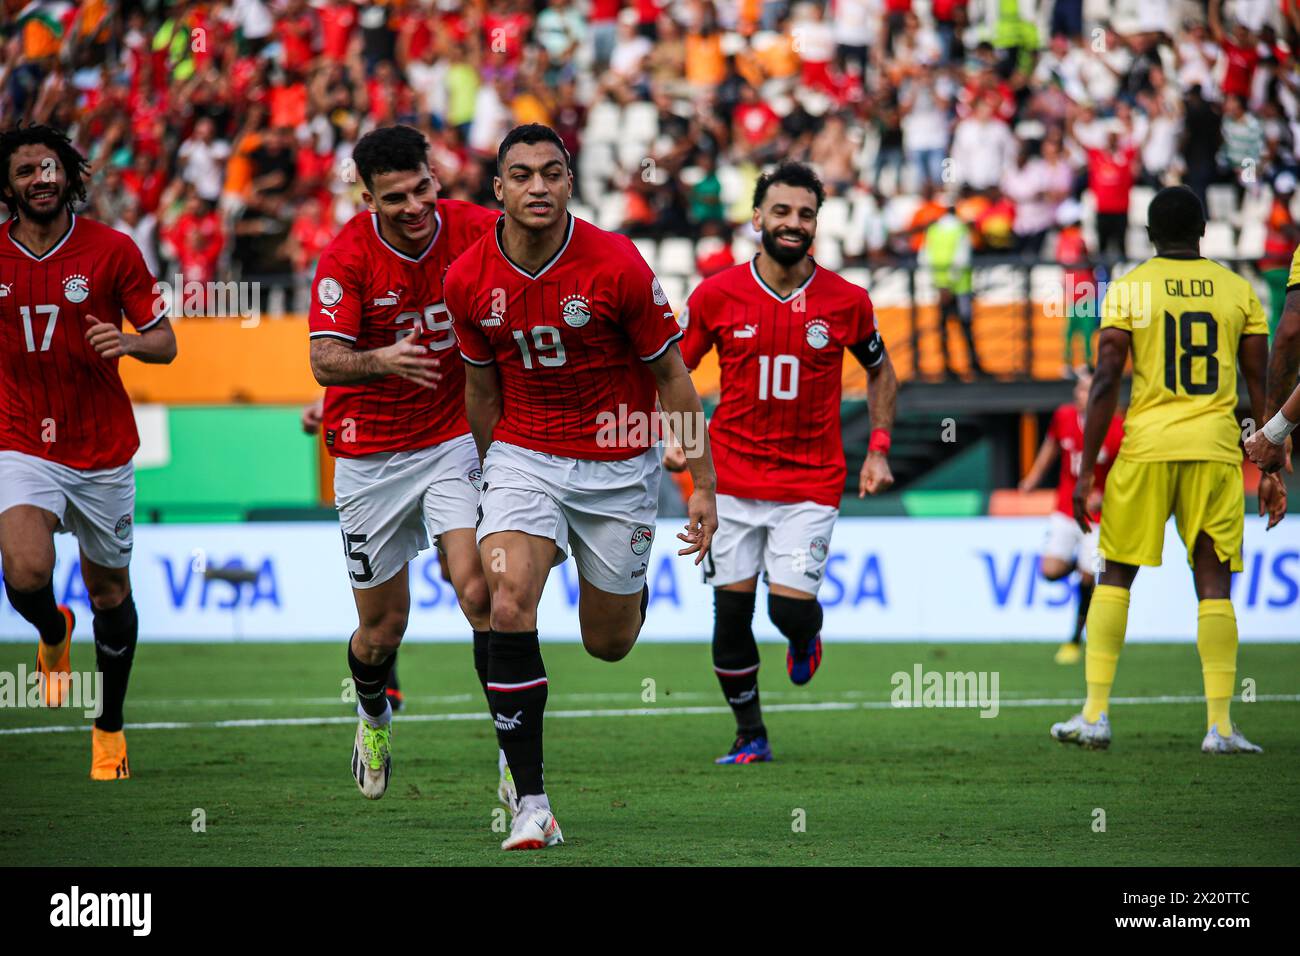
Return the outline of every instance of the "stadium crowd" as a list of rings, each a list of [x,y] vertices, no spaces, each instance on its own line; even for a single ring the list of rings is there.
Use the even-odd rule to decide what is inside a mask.
[[[333,232],[359,208],[360,185],[348,170],[351,147],[369,128],[401,121],[426,132],[444,195],[490,204],[495,145],[514,124],[539,120],[556,128],[573,154],[580,212],[636,236],[698,239],[685,272],[706,274],[732,261],[731,240],[747,231],[751,188],[764,163],[787,157],[813,162],[844,213],[824,228],[841,261],[902,262],[921,251],[927,226],[954,211],[975,252],[1040,259],[1137,256],[1128,213],[1136,189],[1187,182],[1233,230],[1229,249],[1281,284],[1299,233],[1291,215],[1300,127],[1299,0],[825,0],[389,0],[235,0],[220,2],[5,0],[0,123],[47,122],[69,130],[92,163],[91,214],[134,235],[155,274],[282,281],[308,273]],[[1209,193],[1230,186],[1227,216]]]

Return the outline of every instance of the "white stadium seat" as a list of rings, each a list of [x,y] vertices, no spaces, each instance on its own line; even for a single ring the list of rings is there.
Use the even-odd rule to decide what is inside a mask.
[[[1150,187],[1136,185],[1130,190],[1129,211],[1129,225],[1146,227],[1148,207],[1155,194],[1155,190]]]
[[[685,276],[658,274],[657,278],[664,293],[667,297],[669,304],[675,309],[679,311],[684,307],[687,294],[686,290],[687,285]]]
[[[619,139],[621,111],[616,104],[606,101],[601,101],[592,105],[588,115],[587,123],[584,133],[584,155],[586,146],[598,142],[613,142]]]
[[[1261,258],[1264,254],[1267,235],[1267,227],[1264,219],[1252,218],[1244,218],[1242,230],[1238,238],[1237,249],[1237,255],[1242,258],[1253,259]]]
[[[1211,221],[1227,222],[1233,218],[1237,211],[1236,192],[1232,185],[1217,184],[1207,187],[1207,215]]]
[[[1236,256],[1236,244],[1231,226],[1227,222],[1213,221],[1206,225],[1206,229],[1201,248],[1202,254],[1209,258],[1216,259],[1230,259]]]
[[[843,265],[843,252],[840,240],[834,237],[819,232],[815,244],[814,254],[818,264],[833,271],[838,271]]]
[[[678,238],[667,238],[660,243],[657,273],[661,276],[668,275],[687,277],[695,271],[695,256],[694,245],[691,240]]]
[[[621,139],[648,143],[657,137],[659,129],[658,109],[653,103],[637,101],[630,104],[623,109],[621,126],[619,134]]]
[[[833,238],[842,239],[847,233],[849,224],[851,220],[851,206],[848,200],[841,197],[826,197],[818,215],[818,234],[828,235]]]
[[[632,240],[634,245],[641,255],[652,272],[657,272],[657,246],[653,239],[642,238],[636,238]]]
[[[597,224],[600,228],[610,231],[618,229],[623,223],[626,213],[626,199],[621,191],[612,191],[602,195],[598,203]]]

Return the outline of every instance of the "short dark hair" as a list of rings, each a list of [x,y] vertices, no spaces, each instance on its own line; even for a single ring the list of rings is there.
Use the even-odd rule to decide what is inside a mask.
[[[353,149],[352,158],[367,188],[372,188],[374,175],[390,172],[416,171],[428,164],[428,142],[424,134],[410,126],[394,125],[373,130],[361,138]]]
[[[1162,188],[1158,191],[1148,207],[1148,233],[1153,242],[1161,245],[1194,244],[1203,235],[1206,219],[1204,208],[1197,194],[1184,184]]]
[[[560,137],[551,127],[538,123],[530,123],[516,126],[510,130],[500,144],[497,155],[497,165],[498,173],[503,171],[505,158],[510,148],[517,144],[533,145],[542,142],[552,143],[562,155],[566,168],[571,165],[571,158],[568,151]]]
[[[769,187],[777,183],[810,190],[815,196],[818,211],[825,198],[825,192],[822,182],[810,166],[798,162],[788,161],[780,164],[771,172],[762,174],[756,183],[753,200],[754,209],[761,206]]]
[[[13,216],[18,214],[17,200],[9,190],[9,167],[13,154],[22,147],[30,145],[44,145],[55,153],[64,171],[67,187],[67,199],[69,207],[86,201],[86,179],[90,173],[89,164],[64,133],[52,127],[38,124],[16,126],[0,133],[0,201],[6,205]]]

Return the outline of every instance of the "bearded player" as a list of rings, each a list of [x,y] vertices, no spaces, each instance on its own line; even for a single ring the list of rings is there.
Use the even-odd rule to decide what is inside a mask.
[[[1039,565],[1043,577],[1050,581],[1063,580],[1077,569],[1080,575],[1073,639],[1061,644],[1056,653],[1056,664],[1076,664],[1081,658],[1082,635],[1094,588],[1098,527],[1085,535],[1073,519],[1073,493],[1082,456],[1084,416],[1092,375],[1085,371],[1079,375],[1074,388],[1073,403],[1060,405],[1053,415],[1047,435],[1029,471],[1019,485],[1020,491],[1027,492],[1037,487],[1049,467],[1060,457],[1061,464],[1057,486],[1055,509],[1049,517],[1049,525]],[[1099,508],[1107,474],[1123,439],[1123,419],[1117,415],[1112,419],[1097,460],[1094,487],[1088,506],[1094,524],[1100,520]]]
[[[86,162],[62,133],[46,126],[29,126],[0,133],[0,197],[12,213],[0,239],[0,347],[7,382],[0,392],[0,547],[7,598],[16,611],[39,631],[37,666],[49,707],[64,704],[74,623],[72,609],[56,603],[52,582],[56,531],[72,532],[78,540],[80,568],[92,609],[97,669],[103,674],[102,710],[93,725],[91,778],[116,781],[130,776],[123,722],[123,705],[139,632],[128,569],[133,544],[134,476],[132,459],[140,444],[131,405],[117,368],[123,355],[148,363],[169,364],[176,356],[176,341],[140,252],[130,237],[71,211],[86,199]],[[123,315],[137,332],[122,331]]]
[[[498,737],[517,785],[520,808],[503,849],[536,849],[563,842],[543,782],[543,723],[548,681],[538,643],[537,607],[550,570],[572,551],[579,576],[579,615],[583,645],[592,656],[615,662],[630,652],[644,621],[649,592],[644,585],[654,533],[661,464],[652,436],[656,396],[669,417],[703,422],[701,404],[675,344],[682,335],[660,285],[629,239],[576,219],[567,212],[573,181],[567,152],[555,131],[538,123],[513,128],[500,145],[494,189],[506,212],[495,229],[459,258],[448,272],[445,292],[466,367],[466,410],[484,464],[477,537],[492,598],[487,686]],[[706,437],[689,460],[695,482],[681,554],[706,555],[716,526],[715,479]],[[608,429],[611,417],[629,426]]]
[[[428,166],[425,136],[410,127],[394,126],[375,130],[360,139],[352,155],[363,182],[366,209],[349,221],[321,256],[313,285],[310,324],[312,369],[326,390],[320,424],[328,450],[336,457],[335,496],[358,620],[346,654],[359,705],[351,768],[359,788],[368,799],[382,798],[391,774],[392,705],[385,691],[408,620],[410,603],[408,564],[433,539],[443,555],[459,603],[473,630],[476,669],[485,680],[489,598],[474,539],[479,461],[463,410],[463,374],[443,296],[443,277],[450,263],[492,225],[498,215],[465,202],[438,199],[439,184]],[[499,757],[501,800],[511,803],[508,769]]]
[[[721,370],[720,401],[708,427],[717,462],[719,531],[704,567],[704,580],[714,586],[715,617],[712,648],[714,669],[738,725],[734,744],[716,763],[741,764],[770,761],[773,757],[761,713],[758,686],[759,655],[752,628],[760,572],[768,588],[768,617],[788,641],[787,672],[793,684],[810,682],[822,659],[822,609],[817,600],[847,474],[840,420],[842,370],[847,350],[866,371],[872,433],[858,483],[859,497],[887,490],[894,482],[887,460],[899,384],[875,323],[872,302],[865,291],[815,263],[809,254],[825,190],[813,171],[803,164],[785,163],[759,179],[754,194],[753,227],[761,232],[761,248],[752,261],[731,267],[701,282],[687,303],[683,359],[690,369],[716,347]],[[667,465],[678,468],[682,452],[673,448]]]
[[[1131,588],[1140,567],[1161,565],[1167,519],[1172,514],[1185,547],[1198,601],[1197,641],[1207,705],[1206,732],[1200,748],[1210,754],[1260,753],[1229,718],[1235,682],[1238,630],[1230,589],[1232,572],[1241,570],[1245,512],[1240,425],[1236,419],[1238,364],[1245,381],[1255,422],[1263,417],[1268,328],[1264,311],[1248,280],[1199,254],[1206,218],[1198,196],[1185,186],[1160,189],[1148,208],[1148,232],[1157,254],[1110,285],[1103,303],[1098,363],[1086,410],[1083,455],[1073,497],[1075,518],[1084,534],[1090,531],[1089,501],[1096,463],[1115,411],[1121,378],[1131,351],[1134,383],[1123,444],[1105,483],[1099,545],[1102,571],[1087,618],[1086,673],[1087,697],[1083,712],[1050,728],[1053,739],[1097,750],[1110,744],[1109,697],[1125,636]],[[1269,528],[1281,521],[1286,509],[1285,486],[1273,475],[1264,475],[1259,484],[1259,510],[1270,514]]]

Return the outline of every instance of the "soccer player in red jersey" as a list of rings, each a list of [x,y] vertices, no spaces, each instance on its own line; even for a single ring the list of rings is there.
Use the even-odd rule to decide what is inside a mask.
[[[721,370],[721,398],[708,427],[717,462],[719,530],[711,553],[704,563],[705,582],[714,585],[715,619],[712,648],[715,672],[738,725],[734,745],[717,763],[748,763],[772,760],[760,708],[758,686],[759,653],[752,631],[758,573],[768,585],[768,616],[789,642],[787,671],[794,684],[807,684],[820,664],[822,609],[817,600],[847,472],[840,427],[841,382],[846,349],[866,369],[872,434],[859,479],[859,496],[885,491],[894,481],[887,462],[898,384],[876,324],[868,293],[814,262],[809,254],[825,190],[813,171],[803,164],[785,163],[759,179],[754,194],[753,226],[761,232],[761,247],[754,259],[704,279],[687,301],[683,359],[691,369],[716,347]],[[674,450],[667,465],[678,468],[681,454]]]
[[[498,226],[453,264],[446,278],[446,299],[466,366],[466,409],[484,465],[477,535],[491,596],[491,628],[487,686],[498,736],[518,788],[521,807],[502,849],[536,849],[562,841],[543,783],[542,725],[548,682],[538,643],[537,607],[550,570],[572,550],[580,579],[579,612],[584,647],[597,658],[616,662],[630,651],[643,624],[648,596],[645,581],[655,524],[662,457],[653,440],[656,396],[669,418],[702,423],[702,407],[676,346],[681,334],[665,294],[630,240],[576,219],[567,212],[573,181],[567,152],[555,131],[536,123],[513,128],[500,145],[494,188],[506,211]],[[715,476],[703,429],[689,459],[694,483],[682,554],[706,555],[716,525]]]
[[[426,137],[411,127],[377,128],[359,141],[352,156],[364,184],[366,209],[350,220],[322,254],[314,278],[310,313],[311,363],[316,380],[327,387],[319,426],[336,461],[335,498],[359,623],[349,642],[348,661],[357,695],[359,716],[351,768],[360,790],[371,800],[383,796],[391,773],[391,704],[385,690],[409,617],[408,563],[433,540],[444,555],[458,601],[473,630],[476,668],[485,682],[489,596],[474,539],[480,463],[464,412],[462,363],[454,355],[455,338],[444,302],[444,275],[451,262],[492,226],[498,214],[467,203],[438,199],[439,184],[428,166]],[[508,771],[502,759],[500,796],[509,803]]]
[[[0,198],[12,212],[0,239],[0,351],[6,372],[0,395],[0,545],[6,594],[11,604],[39,633],[37,669],[44,678],[45,703],[56,706],[64,702],[74,618],[71,608],[57,604],[52,582],[55,531],[70,531],[78,539],[80,568],[92,609],[97,668],[103,675],[101,711],[93,722],[91,778],[101,781],[130,777],[123,726],[123,705],[138,635],[138,622],[128,571],[133,541],[134,475],[132,460],[139,443],[132,407],[117,368],[121,356],[164,365],[176,356],[176,340],[141,254],[129,236],[71,212],[75,203],[85,202],[87,163],[62,133],[46,126],[29,126],[0,133]],[[137,332],[122,331],[123,315]]]
[[[1062,458],[1054,510],[1051,517],[1039,566],[1044,578],[1052,582],[1067,577],[1077,568],[1080,576],[1075,627],[1072,639],[1060,645],[1054,659],[1061,664],[1075,664],[1081,659],[1081,640],[1095,582],[1101,499],[1107,474],[1117,455],[1123,438],[1123,419],[1118,414],[1112,419],[1097,461],[1091,505],[1093,521],[1092,531],[1085,535],[1073,518],[1073,496],[1083,449],[1083,423],[1092,376],[1086,371],[1079,375],[1073,394],[1073,403],[1060,406],[1054,413],[1047,435],[1029,471],[1018,486],[1022,492],[1036,488],[1059,454]]]

